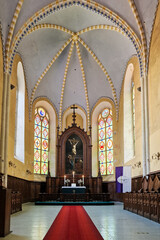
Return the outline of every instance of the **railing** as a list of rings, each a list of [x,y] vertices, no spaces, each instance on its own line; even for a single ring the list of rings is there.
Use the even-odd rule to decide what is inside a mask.
[[[110,194],[106,193],[95,194],[85,193],[84,194],[78,193],[63,193],[55,194],[57,193],[52,194],[44,193],[40,193],[39,196],[39,201],[43,202],[48,201],[52,201],[67,202],[71,201],[72,202],[87,202],[100,201],[105,202],[110,200]]]

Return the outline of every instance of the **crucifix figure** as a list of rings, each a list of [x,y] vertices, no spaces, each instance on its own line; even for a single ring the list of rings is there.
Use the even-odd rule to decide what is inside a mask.
[[[75,123],[76,119],[75,109],[77,109],[77,108],[74,103],[73,106],[70,108],[73,109],[73,114],[72,115],[73,121],[72,126],[75,126],[77,124]]]
[[[74,138],[72,139],[68,139],[70,143],[72,146],[72,151],[73,155],[76,155],[76,145],[77,145],[79,141]]]
[[[72,155],[69,155],[68,158],[69,159],[72,166],[73,166],[73,170],[75,170],[75,159],[77,151],[76,153],[76,147],[79,141],[74,138],[72,139],[68,139],[68,140],[70,143],[72,147]]]

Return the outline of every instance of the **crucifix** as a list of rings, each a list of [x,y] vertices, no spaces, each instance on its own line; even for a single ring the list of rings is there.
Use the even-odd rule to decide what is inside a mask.
[[[73,106],[70,108],[73,109],[73,114],[72,115],[73,121],[72,126],[76,126],[78,124],[75,123],[76,119],[75,109],[77,109],[77,108],[74,103]]]

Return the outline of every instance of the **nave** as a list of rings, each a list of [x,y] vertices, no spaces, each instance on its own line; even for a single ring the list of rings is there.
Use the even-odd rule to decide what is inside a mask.
[[[105,240],[152,240],[159,240],[160,234],[160,228],[158,223],[152,221],[127,211],[123,210],[123,203],[117,202],[112,206],[86,206],[84,207],[90,217],[100,233]],[[0,238],[4,240],[42,240],[45,235],[59,212],[62,206],[36,206],[32,203],[28,203],[23,205],[23,211],[16,213],[11,216],[11,229],[12,233],[4,238]],[[71,238],[67,240],[72,240]]]

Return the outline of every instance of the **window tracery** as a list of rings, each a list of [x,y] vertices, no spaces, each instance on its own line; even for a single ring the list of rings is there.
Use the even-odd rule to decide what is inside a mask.
[[[101,175],[109,175],[113,174],[113,127],[112,110],[108,108],[106,108],[99,114],[98,121],[98,137],[99,155],[99,166]]]
[[[34,130],[34,173],[38,174],[42,174],[47,175],[48,173],[48,163],[49,145],[49,116],[45,109],[41,107],[35,109],[35,113]]]

